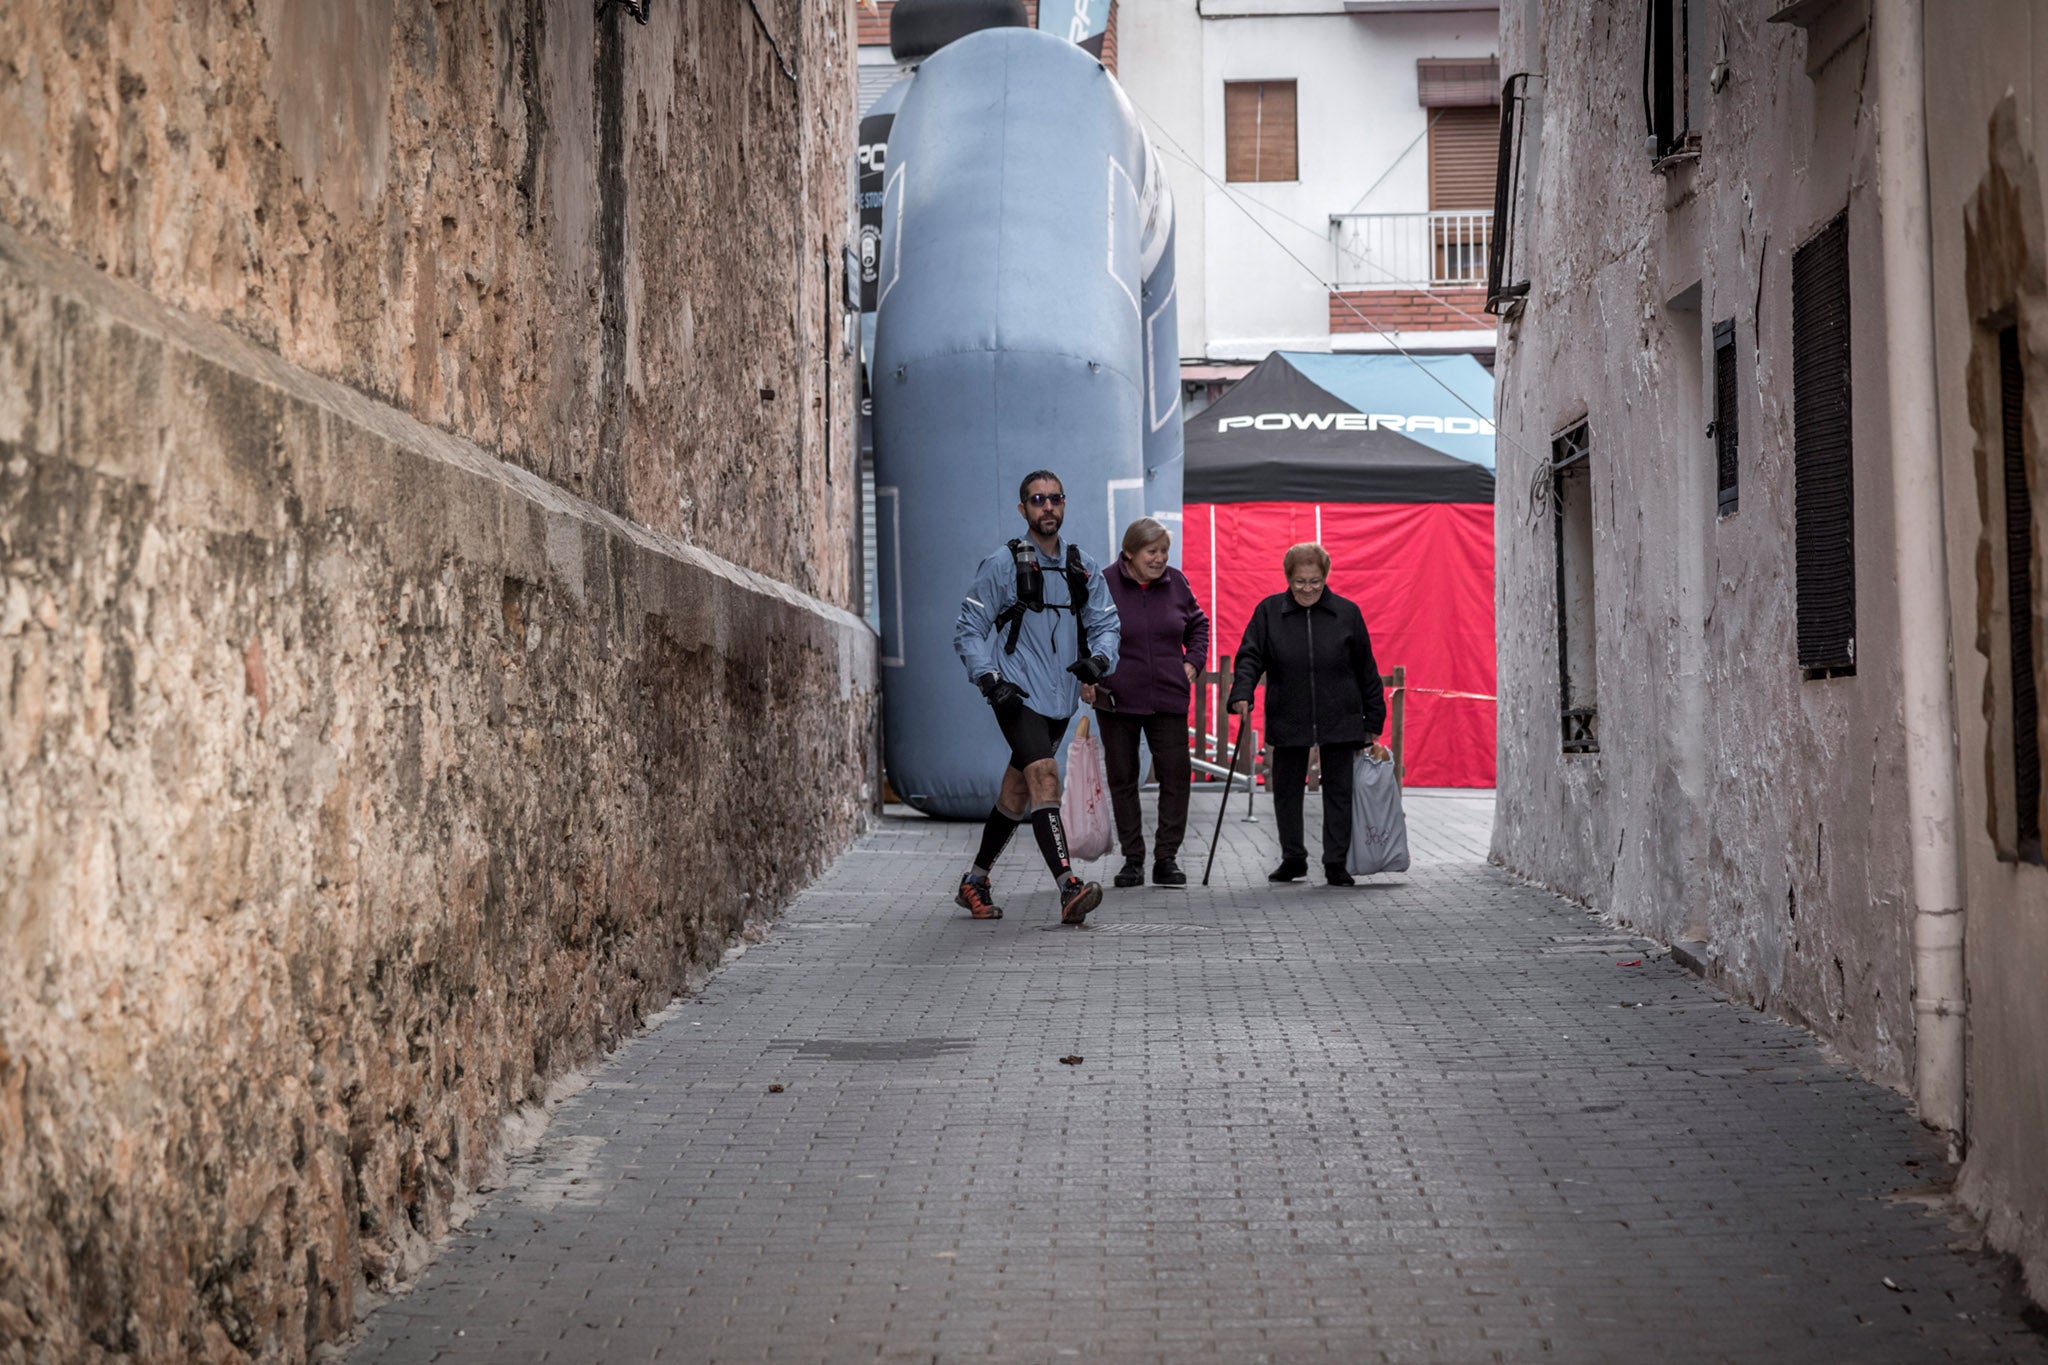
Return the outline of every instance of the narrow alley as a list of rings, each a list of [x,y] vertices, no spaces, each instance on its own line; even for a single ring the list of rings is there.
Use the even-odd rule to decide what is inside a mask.
[[[894,813],[797,900],[774,931],[603,1063],[409,1292],[372,1314],[352,1358],[368,1361],[1062,1360],[2048,1360],[2002,1260],[1978,1254],[1944,1201],[1947,1162],[1901,1097],[1830,1063],[1810,1036],[1726,1000],[1650,945],[1485,865],[1491,796],[1416,791],[1408,801],[1416,866],[1351,891],[1265,882],[1273,825],[1228,812],[1212,887],[1115,893],[1086,930],[1060,930],[1033,859],[1013,855],[995,878],[1008,917],[976,924],[946,903],[973,829]],[[1215,796],[1196,797],[1195,826],[1213,828]]]

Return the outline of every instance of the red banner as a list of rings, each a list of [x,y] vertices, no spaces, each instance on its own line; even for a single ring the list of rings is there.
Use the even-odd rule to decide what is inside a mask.
[[[1252,609],[1263,597],[1285,589],[1282,559],[1289,545],[1319,541],[1331,555],[1330,589],[1360,604],[1383,675],[1404,665],[1407,685],[1404,755],[1406,785],[1490,788],[1495,784],[1495,695],[1494,508],[1490,505],[1435,503],[1386,504],[1187,503],[1181,552],[1184,570],[1212,621],[1213,655],[1235,654]]]

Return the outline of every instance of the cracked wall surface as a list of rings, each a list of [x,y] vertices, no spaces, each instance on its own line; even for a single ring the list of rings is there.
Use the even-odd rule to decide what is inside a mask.
[[[501,1120],[687,986],[752,919],[772,913],[856,832],[872,799],[875,645],[852,600],[852,388],[836,304],[854,95],[846,6],[652,5],[649,24],[567,0],[369,0],[344,6],[112,0],[73,7],[0,7],[0,1231],[0,1360],[299,1358],[349,1329],[366,1290],[400,1283],[489,1168]]]
[[[1727,53],[1726,83],[1700,95],[1698,156],[1655,169],[1643,143],[1643,8],[1578,2],[1503,6],[1503,69],[1546,73],[1529,130],[1537,171],[1517,228],[1533,287],[1524,311],[1501,329],[1499,601],[1502,715],[1497,860],[1668,941],[1697,942],[1713,977],[1745,999],[1817,1030],[1867,1073],[1898,1086],[1912,1073],[1913,1018],[1893,542],[1872,83],[1857,0],[1810,33],[1770,19],[1771,0],[1712,7],[1706,50]],[[1815,681],[1801,675],[1795,640],[1791,273],[1792,252],[1846,207],[1850,248],[1857,671]],[[1551,434],[1585,416],[1593,447],[1600,753],[1561,753],[1554,527],[1542,490]],[[1712,325],[1735,322],[1740,438],[1738,509],[1718,515],[1710,400]]]

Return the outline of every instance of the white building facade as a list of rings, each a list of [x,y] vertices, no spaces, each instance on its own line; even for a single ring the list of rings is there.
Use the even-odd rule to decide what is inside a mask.
[[[1464,0],[1119,0],[1119,76],[1169,166],[1176,203],[1182,355],[1190,361],[1254,363],[1277,349],[1491,351],[1495,328],[1483,305],[1497,135],[1498,6]]]

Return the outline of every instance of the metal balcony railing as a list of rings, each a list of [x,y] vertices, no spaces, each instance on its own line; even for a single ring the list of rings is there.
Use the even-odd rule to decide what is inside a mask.
[[[1355,290],[1452,287],[1471,288],[1486,286],[1494,214],[1489,210],[1329,215],[1334,261],[1333,278],[1338,288]]]

